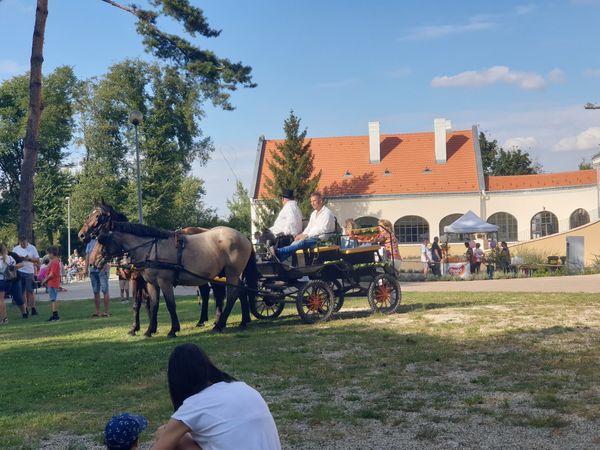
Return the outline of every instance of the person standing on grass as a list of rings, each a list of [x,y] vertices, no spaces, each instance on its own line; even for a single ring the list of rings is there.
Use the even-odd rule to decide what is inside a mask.
[[[478,274],[479,272],[480,274],[480,266],[484,259],[484,252],[479,242],[477,242],[474,251],[473,249],[474,265],[474,272]]]
[[[128,256],[126,254],[119,262],[117,266],[117,273],[119,282],[119,286],[121,299],[121,303],[130,303],[130,297],[131,263]]]
[[[431,265],[433,274],[436,276],[441,276],[441,270],[442,252],[441,248],[439,244],[439,237],[435,236],[433,242],[431,246],[431,253],[432,263]]]
[[[226,450],[280,450],[281,446],[276,425],[266,402],[256,390],[217,368],[196,344],[184,344],[176,347],[169,358],[167,375],[170,397],[175,411],[167,424],[160,427],[156,434],[153,450],[209,450],[213,449]]]
[[[110,268],[110,264],[106,264],[104,268],[101,270],[94,266],[90,267],[90,257],[94,248],[97,243],[97,239],[93,239],[86,245],[85,275],[89,276],[94,296],[95,310],[93,317],[110,317],[109,308],[110,301],[108,281],[108,277]],[[104,312],[100,314],[100,294],[101,290],[103,294],[103,300]]]
[[[48,321],[53,322],[60,320],[58,312],[58,301],[57,297],[60,286],[61,276],[61,263],[58,257],[58,250],[56,246],[52,246],[47,249],[47,255],[49,256],[50,260],[47,273],[42,281],[42,285],[47,285],[49,297],[51,304],[52,314]]]
[[[5,294],[10,290],[10,281],[4,278],[6,271],[12,266],[16,271],[17,267],[17,264],[14,258],[8,254],[6,245],[0,243],[0,325],[4,325],[8,323],[7,312],[5,302]]]
[[[25,236],[19,236],[19,244],[13,248],[13,252],[23,258],[24,262],[21,268],[18,269],[18,279],[21,284],[21,291],[23,295],[25,306],[25,313],[27,316],[30,310],[32,316],[38,315],[35,305],[34,280],[34,275],[35,271],[34,264],[39,264],[40,261],[38,252],[35,246],[29,243]]]

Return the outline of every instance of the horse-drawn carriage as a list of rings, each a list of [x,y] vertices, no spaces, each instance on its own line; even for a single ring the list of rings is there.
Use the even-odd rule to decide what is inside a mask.
[[[296,265],[292,266],[276,261],[266,261],[255,256],[255,252],[247,238],[235,230],[225,227],[217,227],[210,230],[190,228],[173,232],[128,222],[127,218],[107,204],[101,203],[92,211],[78,234],[83,241],[96,237],[99,242],[89,260],[101,265],[110,259],[127,253],[148,284],[150,324],[144,335],[151,336],[157,329],[157,311],[159,294],[162,290],[171,318],[171,329],[167,335],[173,338],[180,329],[176,312],[173,288],[177,285],[198,286],[208,282],[226,285],[227,303],[215,326],[214,331],[222,331],[237,298],[241,300],[242,320],[240,325],[243,329],[250,320],[250,311],[257,318],[265,319],[278,317],[287,302],[294,302],[303,321],[310,323],[327,320],[332,313],[340,309],[347,294],[366,295],[372,310],[390,314],[396,311],[400,303],[401,293],[394,266],[377,259],[378,246],[342,250],[336,245],[302,250],[296,256]],[[133,335],[140,328],[137,320],[130,331]],[[226,275],[226,282],[215,281],[216,276]]]
[[[254,302],[250,303],[251,312],[258,319],[273,319],[280,315],[286,303],[295,303],[299,315],[304,322],[313,323],[329,319],[332,314],[340,310],[347,296],[366,296],[372,311],[387,314],[396,312],[401,302],[401,290],[393,264],[389,261],[383,261],[378,252],[379,246],[372,245],[349,249],[342,249],[337,245],[325,245],[296,251],[293,265],[288,265],[269,258],[268,251],[259,245],[257,249],[259,260],[257,267],[259,274],[257,295]]]

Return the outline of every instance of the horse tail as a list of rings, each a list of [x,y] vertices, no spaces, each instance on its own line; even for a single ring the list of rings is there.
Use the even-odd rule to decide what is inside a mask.
[[[244,277],[246,285],[246,294],[249,302],[253,302],[255,301],[258,285],[258,272],[255,252],[253,248],[246,266],[244,270]]]

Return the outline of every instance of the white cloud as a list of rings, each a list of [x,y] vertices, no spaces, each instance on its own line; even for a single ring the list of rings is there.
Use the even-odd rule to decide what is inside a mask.
[[[526,151],[534,147],[536,143],[536,139],[532,135],[527,137],[516,137],[510,138],[505,141],[503,146],[506,150],[510,150],[514,148],[518,148]]]
[[[318,83],[318,87],[321,88],[341,88],[356,85],[359,81],[359,79],[355,78],[349,78],[345,79],[326,82],[322,82]]]
[[[451,76],[435,76],[431,82],[431,86],[436,88],[457,87],[480,87],[500,83],[514,84],[524,90],[536,90],[543,89],[545,85],[544,78],[539,74],[532,72],[524,72],[514,71],[505,66],[495,66],[479,71],[467,71]]]
[[[566,77],[564,73],[561,69],[555,68],[549,72],[547,76],[548,80],[554,83],[562,83],[566,82]]]
[[[600,144],[600,127],[591,127],[575,136],[572,136],[561,139],[558,143],[554,145],[554,150],[559,151],[576,151],[598,149]]]
[[[454,34],[460,34],[468,32],[486,30],[494,27],[496,24],[488,19],[484,16],[474,16],[469,19],[467,23],[461,24],[432,25],[413,28],[408,34],[400,38],[399,41],[411,41],[435,39]]]
[[[595,78],[600,77],[600,68],[596,68],[592,69],[587,69],[583,72],[585,76]]]
[[[21,65],[14,61],[10,60],[0,60],[0,75],[16,75],[25,72],[27,69],[27,67]]]

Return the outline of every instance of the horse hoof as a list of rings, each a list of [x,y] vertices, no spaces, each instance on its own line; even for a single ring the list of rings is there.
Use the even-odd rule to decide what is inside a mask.
[[[148,333],[144,333],[144,338],[150,338],[154,335]]]
[[[136,336],[136,331],[134,330],[130,330],[128,333],[129,336]]]
[[[176,332],[169,332],[167,335],[168,338],[175,338],[177,337]]]
[[[243,331],[248,330],[248,326],[247,323],[243,322],[238,326],[238,329]]]
[[[223,331],[223,329],[216,326],[212,328],[211,333],[215,334],[220,333],[224,332]]]
[[[205,322],[201,321],[198,321],[196,325],[196,327],[201,328],[199,327],[203,327],[205,326]]]

